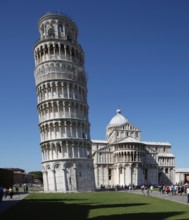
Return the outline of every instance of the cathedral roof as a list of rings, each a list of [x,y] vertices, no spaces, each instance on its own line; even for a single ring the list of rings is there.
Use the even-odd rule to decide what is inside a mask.
[[[179,168],[175,169],[176,174],[178,172],[180,172],[187,173],[185,172],[189,173],[189,168]]]
[[[116,115],[111,119],[108,125],[108,127],[115,127],[120,126],[128,122],[128,120],[121,114],[121,110],[119,109],[116,110]]]
[[[158,156],[161,157],[176,157],[171,153],[158,153]]]
[[[136,139],[131,137],[128,137],[118,142],[119,143],[139,143],[143,144],[143,142],[141,142]]]
[[[159,146],[157,145],[161,146],[159,145],[163,146],[161,145],[165,146],[163,145],[167,146],[171,146],[172,145],[168,142],[143,142],[144,144],[149,145],[154,145]]]

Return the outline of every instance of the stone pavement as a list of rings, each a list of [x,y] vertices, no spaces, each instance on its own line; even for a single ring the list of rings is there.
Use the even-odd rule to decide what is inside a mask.
[[[0,214],[7,209],[11,207],[24,198],[29,194],[26,193],[17,193],[19,194],[14,194],[12,199],[11,200],[10,196],[6,196],[8,197],[6,198],[3,197],[3,201],[1,202],[0,203]]]
[[[175,195],[163,193],[165,194],[163,194],[158,191],[154,191],[152,192],[153,193],[149,192],[149,196],[151,196],[157,197],[163,199],[170,200],[176,202],[186,204],[184,205],[189,205],[189,203],[187,203],[187,196],[184,192],[183,195],[177,194]],[[131,190],[126,192],[133,193],[134,193],[148,196],[148,195],[147,191],[144,191],[144,193],[140,190]]]

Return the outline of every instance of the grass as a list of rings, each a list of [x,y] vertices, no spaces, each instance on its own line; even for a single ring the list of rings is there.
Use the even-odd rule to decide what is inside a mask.
[[[188,205],[178,203],[149,196],[140,195],[123,192],[87,192],[85,193],[32,193],[15,205],[1,214],[0,215],[0,220],[22,219],[47,220],[61,219],[82,220],[90,219],[93,220],[125,220],[132,219],[149,220],[173,220],[171,219],[180,220],[189,219],[189,209]]]

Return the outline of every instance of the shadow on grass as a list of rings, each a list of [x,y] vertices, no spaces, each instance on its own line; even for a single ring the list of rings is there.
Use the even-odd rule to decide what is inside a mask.
[[[170,217],[182,214],[184,212],[177,212],[155,213],[127,213],[127,207],[136,206],[141,206],[148,205],[148,203],[139,203],[117,204],[103,204],[75,203],[77,199],[46,199],[42,200],[36,199],[23,200],[18,203],[9,209],[2,213],[0,213],[0,219],[2,220],[23,219],[30,219],[35,220],[40,219],[50,220],[58,218],[64,219],[83,220],[89,219],[88,215],[91,209],[102,209],[109,208],[107,209],[120,208],[125,208],[125,214],[116,214],[108,215],[104,216],[100,215],[100,213],[98,217],[89,218],[92,220],[111,220],[140,219],[161,220],[166,219]],[[73,201],[75,204],[66,204]]]

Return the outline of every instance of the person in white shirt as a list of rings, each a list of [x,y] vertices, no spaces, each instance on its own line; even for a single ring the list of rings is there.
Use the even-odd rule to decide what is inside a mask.
[[[188,186],[186,190],[187,198],[187,203],[189,203],[189,188]]]
[[[154,188],[152,184],[150,187],[150,192],[152,193]]]

